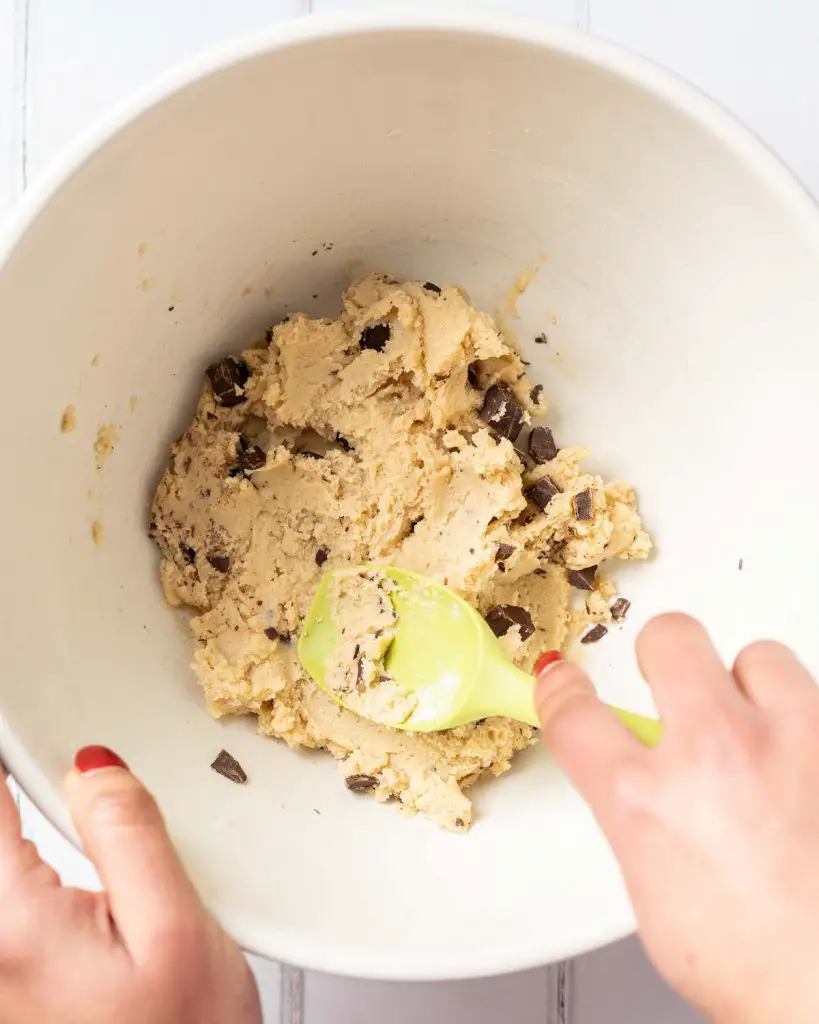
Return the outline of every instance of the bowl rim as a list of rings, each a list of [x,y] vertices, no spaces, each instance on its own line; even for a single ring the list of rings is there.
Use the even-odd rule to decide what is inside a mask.
[[[77,136],[18,199],[0,229],[0,274],[21,239],[59,191],[107,142],[154,107],[198,81],[262,55],[330,39],[386,32],[424,31],[486,37],[519,42],[575,58],[609,72],[639,88],[695,122],[724,145],[758,176],[799,230],[808,233],[819,256],[819,207],[797,175],[741,120],[684,78],[622,47],[579,30],[513,14],[458,8],[443,9],[398,7],[298,17],[221,42],[173,66],[125,98]],[[427,981],[475,978],[534,968],[595,949],[631,934],[636,927],[632,912],[625,908],[588,931],[581,943],[567,944],[551,937],[512,939],[501,947],[482,951],[451,949],[415,953],[411,959],[382,950],[376,959],[367,951],[328,946],[320,941],[299,939],[271,924],[260,927],[225,906],[210,909],[247,952],[302,967],[352,977],[386,980]],[[82,850],[61,797],[13,730],[0,707],[0,757],[27,797],[77,850]]]

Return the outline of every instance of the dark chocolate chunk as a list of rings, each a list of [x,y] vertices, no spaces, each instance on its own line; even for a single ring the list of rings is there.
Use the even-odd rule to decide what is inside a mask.
[[[391,335],[391,329],[389,324],[385,323],[380,323],[365,327],[360,336],[359,341],[360,348],[363,350],[383,351]]]
[[[592,566],[579,570],[570,570],[568,573],[568,580],[571,586],[581,590],[590,591],[594,590],[594,584],[598,566]]]
[[[295,453],[297,456],[311,459],[315,460],[319,460],[325,457],[321,454],[308,450],[302,450]]]
[[[610,608],[610,612],[614,621],[622,621],[626,616],[632,603],[626,598],[621,597],[614,601]]]
[[[535,404],[539,404],[541,400],[543,394],[544,388],[542,384],[538,384],[531,389],[530,396],[531,401]]]
[[[315,561],[317,566],[322,566],[327,560],[329,556],[329,551],[325,548],[319,548],[315,555]]]
[[[478,366],[476,362],[471,362],[467,368],[467,381],[470,387],[477,390],[480,389],[480,381],[479,377]]]
[[[157,525],[155,521],[151,520],[148,525],[148,534],[149,538],[154,539],[157,534]]]
[[[379,781],[376,776],[361,774],[358,774],[346,777],[345,782],[347,789],[353,792],[367,792],[377,788]]]
[[[524,424],[524,413],[510,386],[504,383],[491,385],[485,394],[483,405],[479,413],[480,417],[500,435],[512,441],[516,440]]]
[[[208,367],[207,373],[216,402],[226,407],[233,407],[245,401],[244,387],[250,376],[249,368],[243,360],[228,356]]]
[[[212,763],[211,766],[215,771],[232,782],[239,784],[243,784],[247,782],[247,774],[239,763],[233,756],[223,749]]]
[[[462,818],[456,818],[454,822],[456,828],[463,828],[465,824]]]
[[[237,468],[244,473],[252,472],[265,467],[267,456],[263,449],[258,446],[248,444],[242,437],[238,457]]]
[[[184,541],[180,541],[179,545],[180,551],[186,563],[190,564],[194,564],[196,557],[196,550]]]
[[[598,623],[590,628],[589,631],[582,636],[580,642],[583,644],[592,644],[597,642],[603,638],[608,633],[608,629],[605,625]]]
[[[499,543],[495,556],[495,562],[502,562],[509,558],[516,550],[515,546],[507,543]]]
[[[528,639],[534,632],[535,628],[530,615],[526,609],[512,605],[499,605],[492,609],[484,618],[494,634],[499,637],[504,636],[513,626],[518,626],[522,640]]]
[[[593,506],[592,493],[590,489],[586,489],[573,497],[573,505],[575,517],[578,521],[589,521],[593,519]]]
[[[442,290],[439,286],[431,282],[426,282],[423,286],[424,290],[437,294],[441,294]]]
[[[172,304],[171,306],[168,307],[168,312],[173,312],[175,308]]]
[[[539,425],[534,427],[529,436],[529,455],[537,464],[543,464],[552,460],[557,456],[558,450],[550,428],[544,425]]]
[[[264,632],[266,636],[269,640],[274,641],[280,638],[279,632],[273,627],[265,628]]]
[[[551,501],[561,491],[550,477],[544,476],[533,484],[524,490],[524,495],[528,500],[542,509],[545,509]]]
[[[415,518],[410,521],[409,530],[409,534],[414,533],[417,526],[425,519],[423,515]]]
[[[341,450],[347,452],[351,451],[353,447],[347,439],[340,434],[336,434],[336,438],[335,439],[336,443]]]
[[[541,334],[537,335],[534,340],[536,344],[547,344],[548,340],[545,334],[541,333]]]
[[[231,562],[228,556],[221,554],[207,554],[207,562],[216,570],[221,573],[226,573],[229,571]]]

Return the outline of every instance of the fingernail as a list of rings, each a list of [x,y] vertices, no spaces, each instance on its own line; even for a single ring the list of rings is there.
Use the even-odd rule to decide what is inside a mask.
[[[534,667],[534,673],[537,678],[549,668],[559,663],[563,660],[561,653],[555,650],[550,650],[541,654],[536,661]]]
[[[114,767],[128,769],[126,762],[113,751],[103,745],[90,745],[82,748],[75,754],[74,765],[78,772],[85,774],[102,769]]]

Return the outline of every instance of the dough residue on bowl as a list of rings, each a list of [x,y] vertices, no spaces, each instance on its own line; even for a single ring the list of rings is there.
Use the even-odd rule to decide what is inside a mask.
[[[531,726],[497,717],[437,734],[406,733],[364,719],[332,702],[301,669],[294,642],[325,570],[376,563],[391,564],[424,574],[450,587],[483,613],[516,664],[529,671],[541,650],[565,648],[570,638],[572,588],[587,592],[596,620],[606,619],[616,590],[596,575],[603,560],[645,558],[651,549],[630,485],[608,483],[583,468],[584,449],[558,449],[547,426],[531,422],[547,411],[541,388],[533,390],[522,363],[489,316],[474,309],[460,289],[369,275],[347,289],[338,319],[290,316],[268,331],[268,345],[211,365],[193,422],[171,451],[171,461],[152,502],[151,532],[162,550],[161,577],[168,603],[197,610],[190,624],[196,640],[194,667],[213,715],[256,714],[261,732],[297,746],[325,749],[338,759],[348,787],[423,813],[450,829],[463,830],[471,823],[472,807],[466,791],[481,775],[505,773],[514,754],[534,741]],[[337,666],[339,685],[348,685],[350,666]]]

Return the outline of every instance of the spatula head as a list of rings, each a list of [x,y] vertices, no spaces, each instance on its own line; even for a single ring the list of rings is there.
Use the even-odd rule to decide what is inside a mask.
[[[386,672],[405,690],[416,694],[418,702],[409,718],[396,727],[413,731],[437,731],[470,721],[470,701],[485,653],[487,627],[477,612],[447,588],[415,573],[390,567],[366,566],[361,569],[380,569],[397,585],[390,595],[399,617],[397,633],[385,659]],[[303,666],[320,687],[336,702],[344,706],[344,700],[326,687],[326,666],[341,638],[333,617],[334,571],[325,574],[303,626],[298,643],[298,655]]]

